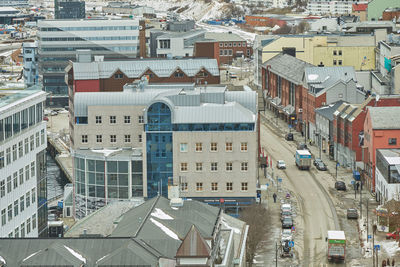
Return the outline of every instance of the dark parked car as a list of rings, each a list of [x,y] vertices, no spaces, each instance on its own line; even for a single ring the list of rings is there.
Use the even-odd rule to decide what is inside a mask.
[[[316,166],[317,169],[321,171],[326,171],[327,169],[326,165],[321,161],[322,162],[318,162]]]
[[[292,133],[288,133],[285,135],[285,139],[288,141],[293,141],[294,139],[294,137]]]
[[[316,166],[317,166],[318,163],[323,161],[319,158],[315,158],[313,162],[313,165]]]
[[[337,181],[335,184],[335,189],[340,190],[346,191],[346,186],[344,182],[342,181]]]
[[[284,218],[289,217],[293,216],[292,215],[291,211],[282,211],[281,214],[281,221],[285,220],[284,219]]]
[[[347,219],[358,219],[358,213],[357,209],[354,209],[350,208],[352,209],[347,209]]]
[[[282,228],[284,229],[288,229],[292,228],[293,225],[293,221],[291,217],[284,217],[284,219],[282,221]]]

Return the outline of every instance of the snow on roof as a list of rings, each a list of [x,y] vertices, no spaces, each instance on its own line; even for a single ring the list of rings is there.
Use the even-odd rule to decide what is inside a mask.
[[[180,240],[178,236],[171,230],[167,227],[165,226],[161,223],[157,221],[152,218],[150,218],[150,221],[154,223],[157,226],[166,234],[172,238],[179,241]]]
[[[5,264],[6,264],[6,263],[5,259],[1,256],[0,257],[0,263]]]
[[[112,149],[93,149],[92,152],[99,153],[103,153],[106,158],[108,156],[115,152],[121,151],[123,149],[110,150]]]
[[[223,219],[225,218],[221,218],[221,224],[227,229],[233,230],[235,232],[233,233],[240,234],[241,231],[237,228],[231,226]]]
[[[307,150],[297,150],[297,153],[300,155],[310,155],[310,152]]]
[[[41,251],[39,250],[35,252],[30,255],[24,259],[23,259],[22,263],[23,262],[27,260],[35,255]]]
[[[74,256],[78,259],[86,264],[86,258],[85,258],[80,254],[74,250],[65,245],[63,246]]]
[[[158,218],[162,220],[173,220],[173,218],[169,215],[167,214],[162,210],[158,208],[155,208],[155,211],[151,213],[152,216]]]
[[[334,231],[330,230],[332,231],[328,231],[328,239],[332,239],[343,240],[347,239],[345,237],[344,231]]]

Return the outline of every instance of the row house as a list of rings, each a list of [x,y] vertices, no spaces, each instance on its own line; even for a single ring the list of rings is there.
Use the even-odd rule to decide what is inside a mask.
[[[315,142],[317,139],[317,129],[315,119],[315,109],[324,106],[334,103],[340,100],[347,102],[356,104],[361,103],[365,100],[366,94],[362,86],[357,83],[355,76],[355,72],[353,67],[313,67],[309,68],[306,68],[304,74],[304,82],[302,102],[303,112],[303,131],[308,138]]]
[[[303,84],[303,75],[306,67],[312,67],[313,65],[286,54],[279,54],[264,63],[262,69],[262,87],[268,108],[275,111],[277,115],[281,117],[298,130],[301,131],[301,124],[300,124],[302,112]]]

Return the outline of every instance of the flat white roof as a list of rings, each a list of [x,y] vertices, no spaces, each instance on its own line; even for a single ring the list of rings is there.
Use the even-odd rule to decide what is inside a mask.
[[[307,150],[297,150],[297,153],[300,155],[311,155],[309,151]]]
[[[334,231],[330,230],[332,231],[328,231],[328,239],[332,239],[343,240],[347,239],[345,237],[345,235],[344,231]]]

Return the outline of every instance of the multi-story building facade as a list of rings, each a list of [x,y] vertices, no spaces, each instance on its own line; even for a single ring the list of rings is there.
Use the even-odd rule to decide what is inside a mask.
[[[195,57],[200,57],[213,58],[217,59],[219,65],[224,64],[232,64],[233,60],[237,58],[248,58],[252,56],[253,52],[252,47],[248,45],[245,39],[231,32],[223,33],[207,32],[202,40],[197,41],[195,45]]]
[[[357,4],[353,4],[352,8],[352,12],[351,15],[358,16],[360,19],[360,21],[366,21],[367,19],[367,12],[368,4],[361,4],[355,3]]]
[[[54,11],[55,19],[84,19],[85,17],[85,2],[83,1],[69,0],[54,0]]]
[[[351,14],[352,12],[352,8],[353,4],[357,4],[366,3],[368,2],[360,2],[357,0],[340,1],[338,0],[310,0],[307,5],[307,9],[310,14],[317,15],[327,15],[325,14],[340,15]]]
[[[391,200],[400,201],[400,149],[376,149],[376,166],[374,171],[376,179],[376,188],[377,202],[378,200],[382,205]]]
[[[67,65],[69,60],[75,60],[77,51],[83,49],[90,50],[92,56],[100,55],[105,60],[112,59],[135,58],[140,56],[144,51],[140,50],[140,43],[143,43],[145,36],[141,33],[145,31],[144,21],[140,21],[136,19],[129,20],[78,20],[74,21],[66,20],[46,20],[38,22],[39,34],[38,48],[39,60],[39,71],[42,76],[43,87],[45,91],[51,94],[52,102],[57,104],[57,100],[61,101],[59,105],[64,106],[68,105],[68,96],[67,85],[64,78],[65,74],[64,70]]]
[[[186,57],[192,57],[194,54],[194,48],[196,41],[204,37],[205,31],[203,30],[193,30],[186,32],[169,32],[156,37],[157,46],[156,53],[157,57],[179,58]]]
[[[0,98],[0,214],[1,218],[0,227],[0,237],[30,237],[47,236],[47,184],[45,174],[46,169],[45,162],[45,150],[47,146],[46,133],[46,123],[43,119],[45,93],[40,90],[26,90],[17,91],[2,91]]]
[[[24,82],[27,87],[29,87],[33,85],[38,85],[39,83],[39,75],[37,57],[37,43],[36,41],[34,42],[27,42],[23,43],[22,51],[23,59],[23,72]]]
[[[213,204],[218,204],[221,198],[226,199],[225,207],[239,207],[253,202],[256,196],[257,144],[257,94],[251,91],[227,91],[225,87],[202,86],[196,88],[193,84],[153,85],[139,84],[127,85],[122,92],[75,93],[73,102],[70,108],[70,123],[75,173],[75,213],[77,217],[83,217],[98,208],[112,201],[137,197],[153,197],[159,194],[168,196],[168,185],[176,184],[181,190],[181,196],[197,199]]]
[[[26,0],[3,0],[1,1],[0,2],[0,7],[28,7],[29,5],[28,1]]]

